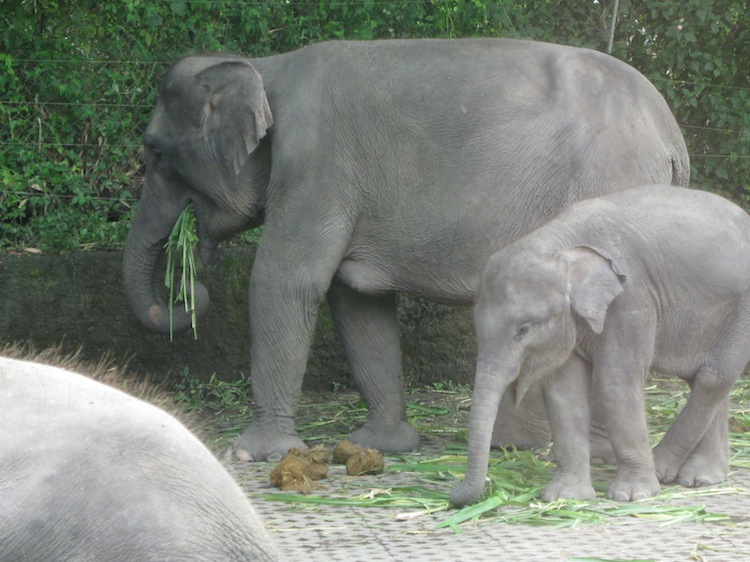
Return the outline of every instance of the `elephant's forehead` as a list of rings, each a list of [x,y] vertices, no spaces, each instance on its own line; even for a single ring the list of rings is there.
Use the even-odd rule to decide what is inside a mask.
[[[494,284],[496,289],[500,289],[508,296],[516,296],[533,293],[537,294],[552,291],[560,291],[564,284],[564,280],[554,263],[532,257],[525,256],[518,259],[513,258],[502,264],[502,267],[498,269]]]
[[[160,94],[169,97],[179,96],[194,78],[202,71],[216,63],[215,59],[207,57],[196,56],[182,59],[173,64],[170,68],[161,84],[161,89]]]
[[[509,316],[530,319],[541,319],[549,316],[551,310],[557,311],[565,301],[566,285],[565,281],[554,268],[544,265],[533,267],[526,267],[522,270],[510,270],[505,272],[505,280],[494,290],[494,298],[500,306],[504,308]]]
[[[173,75],[177,78],[191,76],[201,71],[215,63],[215,60],[207,57],[195,56],[193,57],[187,57],[180,60],[173,64],[168,73],[171,77]]]
[[[180,59],[171,66],[167,73],[165,82],[172,86],[183,84],[208,68],[221,63],[235,61],[245,60],[240,56],[226,53],[228,54],[210,54],[191,56]]]
[[[184,87],[186,83],[191,77],[196,75],[201,69],[200,65],[192,59],[187,59],[177,63],[171,67],[162,83],[162,93],[168,96],[171,96],[179,93],[180,89]]]
[[[564,288],[556,284],[537,279],[532,279],[525,283],[516,283],[510,286],[504,296],[507,302],[508,309],[520,311],[525,315],[538,316],[542,317],[547,314],[550,308],[555,306],[558,301],[562,301],[565,297]]]
[[[161,117],[182,120],[186,114],[193,115],[200,110],[203,101],[196,88],[195,77],[201,70],[210,65],[206,60],[197,58],[196,60],[188,59],[176,63],[166,75],[159,88],[159,106],[166,111],[162,113],[158,113]]]

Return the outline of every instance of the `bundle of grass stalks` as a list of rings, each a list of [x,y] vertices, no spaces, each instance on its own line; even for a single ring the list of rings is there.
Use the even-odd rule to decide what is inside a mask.
[[[197,274],[195,255],[195,247],[198,241],[195,225],[195,217],[192,202],[181,213],[172,230],[165,246],[167,261],[165,277],[165,284],[169,291],[170,339],[173,340],[173,306],[182,302],[185,312],[191,314],[191,324],[194,338],[197,339],[197,319],[195,305],[195,281]],[[180,272],[179,279],[176,273],[179,267]]]

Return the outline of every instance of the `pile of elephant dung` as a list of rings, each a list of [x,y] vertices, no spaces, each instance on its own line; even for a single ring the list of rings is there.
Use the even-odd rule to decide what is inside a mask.
[[[383,473],[384,468],[384,459],[381,453],[375,449],[367,448],[363,449],[347,440],[343,440],[337,444],[333,451],[334,462],[346,465],[347,474],[353,476],[371,475]]]
[[[328,477],[328,465],[331,461],[331,454],[325,446],[318,445],[313,448],[302,450],[296,448],[290,449],[273,470],[270,475],[270,482],[272,486],[277,487],[284,491],[295,491],[307,493],[320,485],[315,482]],[[347,440],[338,443],[333,452],[333,460],[338,464],[346,464],[347,475],[354,476],[372,475],[382,473],[384,469],[384,459],[381,453],[374,449],[367,448],[363,449]]]
[[[327,466],[330,462],[330,453],[326,447],[319,445],[310,449],[301,450],[296,448],[290,449],[273,470],[270,476],[271,485],[279,488],[283,491],[297,491],[306,493],[318,486],[315,482],[322,479],[327,478],[328,472]]]

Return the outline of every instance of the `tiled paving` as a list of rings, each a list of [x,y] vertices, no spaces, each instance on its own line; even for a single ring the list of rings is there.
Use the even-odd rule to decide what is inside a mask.
[[[722,495],[676,501],[690,506],[704,505],[708,511],[734,515],[740,523],[670,523],[634,520],[624,524],[582,525],[576,528],[553,529],[547,526],[512,525],[497,523],[464,524],[460,535],[447,528],[435,529],[435,525],[446,517],[446,512],[409,518],[397,517],[405,511],[391,508],[359,508],[323,505],[313,506],[268,501],[261,496],[274,491],[267,482],[271,464],[235,465],[235,474],[246,489],[285,559],[333,562],[493,560],[554,562],[588,558],[623,560],[750,562],[750,495]],[[333,467],[328,486],[345,486],[354,496],[375,488],[413,484],[408,474],[387,474],[377,477],[355,478],[346,476],[341,467]],[[750,490],[750,471],[742,470],[732,474],[726,485]]]
[[[663,522],[640,518],[617,518],[618,524],[582,524],[574,528],[559,528],[490,522],[462,525],[459,535],[449,528],[435,529],[436,524],[451,514],[444,512],[403,518],[407,510],[392,508],[367,508],[285,503],[266,500],[263,496],[275,492],[268,482],[272,464],[231,462],[229,468],[248,494],[264,520],[284,559],[335,562],[492,560],[557,562],[591,558],[605,560],[628,560],[730,562],[750,562],[750,469],[733,470],[728,480],[720,488],[736,488],[735,493],[670,500],[669,504],[690,506],[703,505],[707,511],[731,515],[732,523]],[[414,485],[418,479],[418,474],[402,472],[355,478],[347,476],[343,467],[332,467],[322,489],[312,492],[317,495],[346,494],[352,497],[377,489]],[[442,452],[440,440],[428,439],[428,447],[421,449],[421,458]],[[447,491],[454,482],[444,484]]]

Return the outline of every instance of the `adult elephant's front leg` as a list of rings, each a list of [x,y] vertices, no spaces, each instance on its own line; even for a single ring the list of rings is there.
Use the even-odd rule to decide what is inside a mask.
[[[655,466],[660,481],[667,484],[676,482],[684,486],[703,486],[717,483],[724,480],[728,472],[729,451],[728,432],[729,393],[733,379],[725,376],[711,368],[702,367],[691,385],[691,393],[685,406],[673,422],[659,444],[654,449]]]
[[[254,279],[251,282],[250,301],[251,333],[251,380],[255,407],[252,425],[234,442],[234,454],[238,459],[256,461],[277,461],[291,448],[305,448],[295,429],[296,407],[300,398],[303,379],[312,333],[317,304],[308,299],[294,295],[292,290],[285,290],[280,286],[269,290]]]
[[[406,416],[405,388],[402,370],[395,297],[391,295],[376,297],[355,292],[335,281],[328,293],[328,300],[332,315],[345,349],[356,384],[363,397],[368,408],[368,417],[363,427],[353,432],[349,438],[353,443],[387,452],[401,452],[415,449],[419,443],[418,433],[408,424]]]
[[[295,430],[295,416],[320,301],[328,288],[345,241],[342,237],[338,247],[330,245],[322,249],[300,243],[296,245],[285,244],[283,236],[267,227],[254,264],[250,285],[251,382],[255,404],[254,418],[252,424],[235,443],[235,456],[257,461],[278,459],[292,447],[305,448]]]

